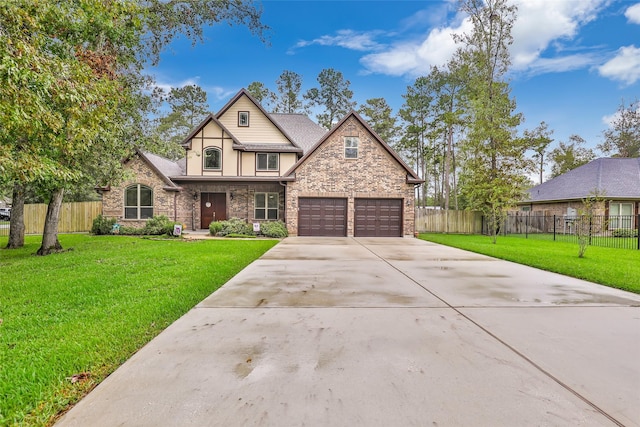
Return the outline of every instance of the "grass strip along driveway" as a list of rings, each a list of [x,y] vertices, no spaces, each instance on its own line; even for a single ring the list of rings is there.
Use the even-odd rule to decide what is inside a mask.
[[[433,234],[419,234],[421,239],[454,247],[550,271],[608,286],[633,292],[640,293],[640,251],[634,250],[605,248],[589,246],[583,259],[578,257],[578,245],[569,243],[507,237],[498,237],[497,244],[492,244],[489,237],[478,235]]]
[[[0,250],[0,425],[46,425],[52,423],[56,414],[78,400],[151,339],[258,257],[276,244],[276,240],[202,240],[194,241],[174,239],[159,240],[119,236],[60,235],[60,242],[67,251],[45,257],[32,256],[40,245],[40,238],[28,236],[24,248],[17,250]],[[0,246],[4,248],[8,239],[0,237]]]

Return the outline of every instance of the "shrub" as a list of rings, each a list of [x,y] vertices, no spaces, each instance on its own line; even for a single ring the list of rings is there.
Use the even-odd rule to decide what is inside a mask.
[[[157,215],[147,221],[143,229],[141,234],[148,235],[173,235],[174,224],[179,224],[171,220],[165,215]]]
[[[100,213],[93,221],[92,227],[90,232],[95,235],[105,235],[112,234],[113,227],[116,223],[116,218],[109,218],[102,216]]]
[[[119,234],[124,235],[142,235],[144,230],[143,228],[138,228],[130,226],[121,226],[119,230]]]
[[[625,238],[636,237],[638,236],[638,230],[636,229],[617,229],[613,230],[612,235],[614,237],[621,237]]]
[[[210,234],[215,236],[219,234],[221,231],[223,227],[223,226],[222,222],[218,221],[215,221],[210,223],[209,228]]]
[[[242,235],[253,236],[254,234],[252,225],[247,223],[243,220],[238,218],[233,218],[221,222],[222,226],[221,230],[217,234],[221,236],[226,236],[230,234],[238,235]]]
[[[279,221],[275,221],[273,222],[264,222],[260,224],[260,230],[261,234],[267,237],[276,238],[283,238],[288,236],[288,232],[286,227],[284,223]]]

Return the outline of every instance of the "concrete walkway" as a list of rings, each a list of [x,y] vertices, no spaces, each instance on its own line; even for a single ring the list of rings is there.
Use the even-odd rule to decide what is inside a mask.
[[[287,238],[265,254],[144,347],[60,420],[59,426],[497,426],[640,426],[640,296],[547,272],[411,238]]]

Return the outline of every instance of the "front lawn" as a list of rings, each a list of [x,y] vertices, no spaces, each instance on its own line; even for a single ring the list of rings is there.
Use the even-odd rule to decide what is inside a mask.
[[[419,234],[421,239],[443,244],[542,269],[637,293],[640,293],[640,251],[636,250],[617,249],[589,246],[584,258],[578,258],[578,244],[512,237],[498,237],[497,244],[492,244],[490,237],[477,235],[433,234]]]
[[[25,248],[17,250],[0,250],[0,425],[46,425],[52,423],[57,413],[78,400],[151,339],[246,266],[276,244],[277,240],[212,240],[150,239],[116,236],[61,235],[60,240],[65,252],[44,257],[32,256],[40,246],[40,237],[27,236]],[[7,237],[0,237],[0,247],[6,246]]]

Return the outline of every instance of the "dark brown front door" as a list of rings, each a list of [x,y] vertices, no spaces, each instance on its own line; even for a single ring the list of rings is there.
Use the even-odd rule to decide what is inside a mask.
[[[227,220],[226,209],[226,193],[201,193],[201,228],[205,229],[208,228],[210,223],[214,221]]]
[[[402,199],[354,199],[355,215],[354,236],[359,237],[401,237],[403,234],[402,207]]]
[[[347,199],[337,198],[299,198],[298,227],[298,236],[346,236],[347,214]]]

